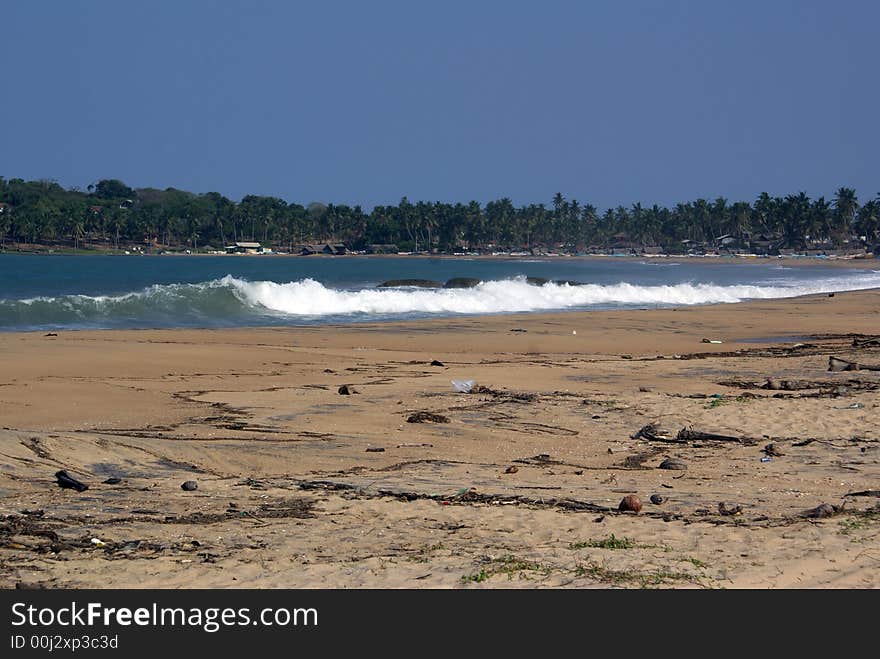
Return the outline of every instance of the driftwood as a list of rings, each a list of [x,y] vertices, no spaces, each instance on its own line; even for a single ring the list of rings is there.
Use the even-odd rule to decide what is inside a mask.
[[[880,490],[866,490],[864,491],[854,492],[848,493],[843,496],[847,497],[880,497]]]
[[[536,402],[539,398],[538,394],[532,393],[506,391],[498,390],[482,385],[474,385],[469,392],[471,394],[478,394],[489,395],[497,399],[499,398],[519,402]]]
[[[419,411],[412,414],[407,418],[407,423],[424,423],[428,422],[433,423],[448,423],[451,421],[448,417],[435,413],[424,411]]]
[[[647,424],[631,435],[631,439],[638,439],[643,438],[652,441],[665,441],[670,442],[675,440],[670,437],[668,432],[660,429],[653,424]]]
[[[880,337],[873,337],[861,339],[857,338],[853,338],[852,346],[856,348],[871,347],[880,347]]]
[[[732,516],[741,514],[744,508],[740,505],[735,505],[729,509],[723,501],[718,504],[718,511],[720,515],[725,516]]]
[[[683,428],[673,437],[668,432],[658,429],[654,424],[648,424],[631,435],[631,439],[638,439],[642,438],[652,441],[659,441],[671,443],[686,443],[692,441],[722,441],[735,442],[743,444],[752,444],[756,441],[749,437],[743,437],[731,436],[705,432],[688,428]]]
[[[880,365],[871,365],[863,364],[846,360],[833,356],[829,356],[829,362],[828,371],[836,372],[847,371],[858,371],[862,370],[869,371],[880,371]]]
[[[59,470],[55,475],[58,484],[61,488],[68,489],[74,489],[78,492],[82,492],[88,489],[88,485],[76,479],[68,474],[68,472],[64,470]]]
[[[814,508],[803,512],[800,516],[812,519],[818,519],[831,517],[843,511],[843,506],[837,506],[827,503],[823,503]]]
[[[845,389],[862,390],[875,390],[880,389],[880,382],[860,379],[849,379],[844,381],[832,380],[778,380],[768,377],[764,383],[760,382],[734,379],[719,381],[719,385],[733,388],[746,389],[758,389],[780,391],[797,391],[818,389],[823,390]]]
[[[778,391],[771,397],[777,399],[826,398],[836,398],[852,394],[859,391],[873,391],[880,390],[880,381],[876,381],[857,379],[849,379],[845,381],[825,380],[776,380],[768,377],[765,383],[752,381],[738,380],[728,380],[717,382],[723,386],[734,387],[742,389],[760,389]],[[748,391],[745,391],[736,398],[749,397],[760,397]]]
[[[677,441],[682,442],[702,440],[715,441],[727,441],[741,443],[754,443],[753,439],[746,437],[731,436],[705,432],[696,430],[692,428],[682,428],[676,436]]]

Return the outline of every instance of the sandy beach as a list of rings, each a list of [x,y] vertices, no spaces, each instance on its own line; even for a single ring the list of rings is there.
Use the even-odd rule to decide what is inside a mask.
[[[0,333],[0,588],[301,588],[669,587],[682,588],[877,587],[880,583],[880,421],[877,414],[880,370],[828,371],[829,357],[880,366],[880,290],[676,309],[492,316],[362,325],[255,329]],[[54,474],[61,469],[90,486],[83,492],[58,487]],[[640,513],[617,510],[622,498],[633,493],[643,502]],[[471,393],[455,392],[451,380],[474,380]],[[180,489],[185,480],[198,483],[195,492]]]

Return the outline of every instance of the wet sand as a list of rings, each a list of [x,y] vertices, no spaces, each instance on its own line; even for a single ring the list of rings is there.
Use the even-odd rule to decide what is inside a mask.
[[[677,309],[460,318],[376,325],[228,330],[113,331],[0,334],[0,587],[377,587],[381,588],[588,587],[871,587],[880,586],[880,465],[880,371],[827,372],[829,356],[880,365],[880,342],[854,346],[852,340],[880,334],[880,290]],[[57,487],[53,475],[62,468],[90,486],[84,493]],[[618,511],[618,502],[634,493],[644,502],[640,514]],[[733,439],[676,439],[682,427]],[[419,410],[443,416],[448,422],[408,423]],[[456,393],[449,381],[475,379],[478,392]],[[667,457],[683,462],[686,470],[658,468]],[[828,517],[803,516],[825,502]],[[191,493],[179,486],[189,479],[199,484]],[[780,389],[763,389],[769,376],[779,383]],[[342,384],[358,393],[340,395]]]

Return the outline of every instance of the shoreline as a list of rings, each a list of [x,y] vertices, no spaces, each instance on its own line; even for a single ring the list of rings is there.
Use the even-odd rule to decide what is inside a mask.
[[[355,258],[384,259],[457,260],[550,262],[578,260],[604,262],[619,260],[658,261],[675,263],[760,264],[774,263],[785,266],[800,266],[826,265],[864,269],[880,268],[880,258],[869,253],[865,256],[771,256],[752,254],[710,254],[700,255],[626,254],[546,255],[531,256],[521,255],[502,255],[402,254],[350,254],[338,255],[316,254],[306,255],[275,252],[268,254],[229,254],[197,253],[189,254],[177,252],[160,254],[144,253],[126,253],[122,250],[109,250],[98,252],[67,251],[59,252],[33,251],[9,251],[0,249],[0,258],[5,254],[23,256],[86,256],[179,257],[212,257],[267,258],[276,257],[318,259],[348,259]]]

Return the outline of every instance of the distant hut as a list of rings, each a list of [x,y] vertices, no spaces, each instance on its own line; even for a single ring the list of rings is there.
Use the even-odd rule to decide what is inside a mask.
[[[335,254],[334,247],[326,243],[322,243],[320,244],[303,244],[298,247],[299,254],[305,256],[318,254],[327,255]]]
[[[757,234],[751,238],[749,244],[750,250],[753,254],[764,255],[779,255],[779,249],[783,242],[782,237],[777,234]]]
[[[259,242],[237,242],[233,244],[225,247],[226,252],[232,254],[259,254],[263,252],[263,248]]]

